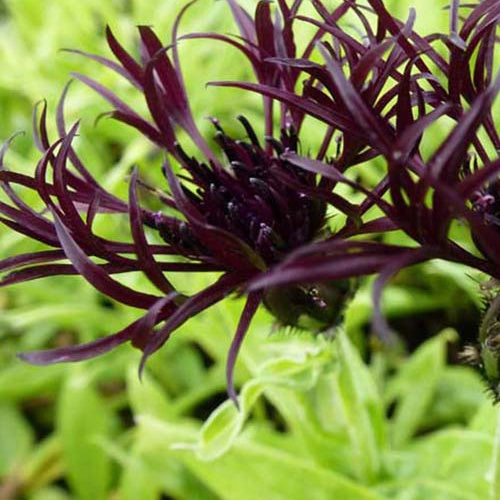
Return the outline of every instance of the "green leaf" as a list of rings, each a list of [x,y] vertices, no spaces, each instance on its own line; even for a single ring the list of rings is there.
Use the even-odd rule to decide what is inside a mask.
[[[432,338],[420,346],[411,357],[404,363],[396,376],[390,380],[386,392],[388,400],[395,400],[397,404],[394,416],[392,420],[392,442],[397,448],[405,445],[418,429],[425,417],[437,389],[438,384],[444,368],[446,343],[452,336],[457,336],[453,330],[444,330],[442,333]]]
[[[227,400],[214,410],[203,426],[200,435],[196,448],[197,456],[204,460],[211,460],[220,456],[228,450],[241,432],[244,422],[255,403],[264,390],[277,386],[297,390],[306,390],[313,386],[317,379],[317,363],[312,362],[314,358],[302,354],[298,359],[283,358],[272,359],[264,363],[259,367],[258,374],[255,378],[244,384],[238,399],[240,408],[238,410],[232,401]]]
[[[198,457],[203,460],[211,460],[222,455],[231,447],[243,428],[243,425],[251,408],[264,389],[264,383],[254,380],[247,383],[243,388],[239,397],[240,410],[235,405],[232,400],[227,400],[214,410],[203,426],[200,432],[200,436],[196,448],[196,452]]]
[[[275,385],[281,387],[286,387],[295,390],[308,390],[316,383],[322,362],[323,361],[312,353],[309,355],[302,353],[300,357],[292,358],[284,357],[272,359],[264,363],[258,368],[257,379],[270,386]]]
[[[69,496],[66,492],[59,488],[53,487],[49,487],[40,489],[28,496],[28,500],[70,500]]]
[[[184,459],[187,466],[224,500],[253,500],[258,497],[268,500],[301,500],[305,498],[313,500],[338,498],[344,500],[375,500],[383,497],[333,471],[323,469],[316,464],[292,453],[288,453],[251,442],[243,443],[238,442],[228,453],[209,463],[200,461],[184,452]]]
[[[63,453],[67,467],[67,474],[68,480],[79,500],[94,500],[107,497],[107,491],[110,479],[110,458],[97,442],[110,434],[110,417],[107,406],[92,385],[89,376],[85,374],[80,364],[74,371],[68,379],[63,388],[59,401],[57,419]]]
[[[444,426],[451,423],[463,423],[469,421],[487,397],[484,391],[484,383],[479,376],[471,367],[451,365],[444,368],[440,375],[434,396],[428,412],[423,416],[422,425],[426,428],[436,428]]]
[[[58,436],[54,432],[36,444],[23,464],[23,468],[22,472],[24,484],[27,492],[38,491],[44,488],[45,486],[62,477],[64,467],[62,462],[60,441]]]
[[[146,369],[140,380],[137,371],[137,365],[133,364],[129,369],[127,373],[127,387],[128,397],[133,412],[135,416],[145,414],[161,418],[165,418],[172,413],[171,407],[167,398],[165,391],[149,374]]]
[[[352,448],[352,463],[356,465],[358,476],[365,481],[373,481],[381,471],[381,453],[385,443],[385,426],[383,405],[374,380],[370,372],[361,359],[357,351],[350,342],[346,334],[342,332],[337,339],[339,352],[339,367],[338,384],[342,408]]]
[[[456,487],[465,495],[472,497],[477,494],[480,499],[484,499],[487,492],[486,476],[488,465],[488,459],[491,455],[492,445],[488,435],[461,428],[454,429],[450,428],[432,434],[425,441],[422,447],[418,447],[418,464],[421,477],[432,478]]]
[[[487,478],[490,485],[490,499],[493,500],[500,498],[500,409],[496,407],[496,423],[495,438],[493,444],[491,463],[488,471]]]
[[[134,464],[129,466],[125,466],[123,469],[120,485],[120,498],[123,500],[135,500],[139,499],[144,500],[158,500],[159,488],[156,482],[152,480],[151,475],[142,467],[138,467]]]
[[[173,448],[172,444],[179,440],[180,436],[187,441],[195,436],[195,431],[190,431],[184,426],[159,421],[155,419],[147,418],[141,420],[141,438],[149,440],[149,454],[146,458],[174,453],[188,468],[194,474],[217,495],[220,500],[254,500],[259,497],[268,500],[329,500],[333,499],[352,500],[387,500],[384,496],[377,493],[336,472],[323,468],[309,459],[299,456],[293,451],[286,451],[256,443],[254,439],[239,439],[229,451],[217,459],[208,462],[200,459],[190,450]]]
[[[143,469],[139,470],[135,467],[125,467],[123,470],[120,486],[120,497],[124,500],[135,500],[139,498],[142,500],[157,500],[159,492],[159,488],[155,481],[152,481],[150,474],[145,474]]]
[[[12,472],[17,468],[21,467],[33,444],[34,439],[33,432],[28,423],[21,413],[14,405],[7,403],[0,403],[0,477],[5,476]]]
[[[176,454],[159,434],[154,425],[145,425],[144,422],[162,422],[154,417],[143,416],[139,418],[138,432],[134,433],[134,443],[130,449],[119,448],[114,442],[104,442],[103,446],[123,467],[120,489],[121,498],[125,500],[146,499],[157,499],[161,491],[169,498],[175,498],[203,500],[220,500],[193,474],[178,460]],[[192,429],[186,434],[183,426],[176,424],[177,439],[193,440],[195,433]]]
[[[138,457],[139,453],[135,444],[129,449],[122,449],[115,441],[106,440],[100,440],[100,444],[107,454],[118,462],[121,467],[121,473],[119,485],[119,497],[123,500],[157,500],[160,490],[159,483],[155,479],[150,471]]]
[[[493,438],[496,432],[497,416],[497,409],[490,398],[487,398],[481,406],[477,410],[474,416],[469,423],[469,427],[471,430],[481,432],[486,434]]]
[[[61,364],[44,367],[41,371],[40,367],[36,367],[20,361],[15,361],[12,365],[5,367],[0,373],[0,401],[17,401],[52,392],[60,385],[62,376],[66,371],[68,367]]]

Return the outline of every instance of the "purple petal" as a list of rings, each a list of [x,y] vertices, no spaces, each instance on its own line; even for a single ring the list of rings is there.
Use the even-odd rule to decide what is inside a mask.
[[[67,257],[82,276],[98,290],[111,298],[128,305],[139,308],[148,309],[159,298],[148,294],[138,292],[114,280],[101,268],[96,263],[92,262],[72,238],[69,232],[57,214],[53,211],[54,223],[61,246]]]
[[[490,182],[498,178],[500,171],[500,159],[498,159],[486,165],[469,175],[458,185],[457,189],[464,199],[468,199],[475,191],[482,187],[487,185]]]
[[[139,90],[142,89],[140,82],[126,69],[119,64],[114,61],[102,56],[86,52],[81,50],[75,49],[62,49],[66,52],[73,53],[82,56],[86,58],[97,62],[106,67],[110,69],[124,78],[128,81]],[[109,40],[108,43],[109,46]]]
[[[5,271],[11,269],[28,265],[41,263],[44,262],[50,262],[57,260],[64,259],[66,254],[61,250],[48,250],[44,251],[22,254],[7,258],[0,261],[0,271]]]
[[[234,274],[225,274],[213,284],[196,294],[190,297],[168,318],[163,327],[158,330],[149,340],[143,348],[143,354],[138,372],[142,372],[148,357],[159,349],[168,339],[173,331],[189,319],[222,299],[237,289],[243,281],[241,277]]]
[[[390,328],[382,314],[381,307],[381,299],[383,288],[394,275],[402,269],[409,266],[433,257],[432,253],[426,248],[419,249],[407,249],[398,256],[393,256],[391,260],[381,269],[374,283],[372,293],[374,308],[372,323],[373,330],[378,334],[385,344],[393,346],[396,342],[396,335]]]
[[[251,321],[260,304],[262,296],[262,293],[258,292],[253,292],[249,294],[239,321],[238,326],[231,344],[226,365],[226,370],[227,390],[230,398],[239,410],[239,405],[236,392],[235,390],[233,377],[235,364],[241,345],[248,330]]]
[[[305,257],[296,262],[291,261],[273,268],[269,271],[258,276],[249,283],[248,290],[255,291],[271,287],[302,283],[320,283],[333,280],[370,275],[378,272],[394,258],[393,252],[387,251],[392,249],[388,246],[386,251],[366,253],[362,251],[354,253],[335,254],[331,256],[326,255],[319,257]]]
[[[145,235],[142,220],[142,211],[138,203],[136,190],[138,175],[136,167],[131,177],[129,188],[129,201],[130,207],[129,214],[130,226],[136,252],[141,267],[144,273],[157,288],[164,293],[168,294],[174,290],[172,284],[167,280],[154,258]]]
[[[136,82],[136,86],[141,87],[142,85],[142,79],[143,75],[141,66],[137,62],[121,45],[114,36],[109,26],[106,26],[106,36],[109,47],[115,56],[120,62],[125,69],[132,80],[132,81]]]
[[[132,339],[137,327],[138,322],[136,321],[119,332],[91,342],[84,344],[53,349],[18,354],[19,358],[29,363],[36,365],[44,365],[63,362],[69,362],[80,361],[99,356]]]

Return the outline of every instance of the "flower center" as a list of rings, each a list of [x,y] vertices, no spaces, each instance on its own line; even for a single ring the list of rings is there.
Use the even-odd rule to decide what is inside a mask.
[[[178,146],[179,158],[182,165],[191,175],[190,181],[183,184],[182,189],[189,200],[208,224],[232,234],[254,250],[267,265],[277,263],[291,250],[314,239],[324,224],[326,204],[316,198],[309,198],[305,192],[317,185],[316,176],[299,169],[279,156],[283,151],[297,151],[297,138],[293,130],[283,131],[279,140],[269,138],[265,149],[261,146],[247,121],[241,117],[250,141],[234,140],[214,121],[217,130],[215,140],[221,148],[227,161],[227,167],[220,168],[210,163],[202,163],[190,157]],[[190,251],[203,249],[203,243],[196,238],[196,230],[187,223],[165,223],[160,216],[157,226],[164,241]],[[217,259],[212,250],[211,257]]]

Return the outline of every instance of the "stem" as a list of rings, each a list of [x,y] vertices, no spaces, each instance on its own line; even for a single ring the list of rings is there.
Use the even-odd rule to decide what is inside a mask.
[[[492,457],[491,464],[486,476],[487,479],[490,484],[490,496],[491,500],[496,500],[498,497],[500,481],[500,408],[497,408],[497,421],[493,445]]]
[[[500,295],[497,295],[492,301],[489,306],[485,314],[480,326],[479,333],[479,339],[481,342],[485,340],[488,334],[488,329],[493,323],[497,321],[500,315]]]

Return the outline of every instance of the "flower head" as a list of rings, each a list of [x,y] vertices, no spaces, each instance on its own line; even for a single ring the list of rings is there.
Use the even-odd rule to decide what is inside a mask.
[[[414,11],[404,23],[391,16],[380,0],[368,0],[368,7],[347,1],[330,11],[318,0],[312,2],[316,16],[301,14],[301,1],[278,0],[274,16],[269,1],[258,2],[253,19],[235,0],[227,0],[240,33],[238,37],[209,33],[177,34],[187,4],[174,24],[170,45],[164,46],[150,27],[139,26],[141,60],[134,59],[107,28],[107,41],[116,60],[82,53],[121,75],[143,95],[150,117],[145,118],[97,80],[77,73],[73,76],[100,94],[113,108],[110,116],[136,129],[165,153],[162,171],[169,193],[146,186],[135,169],[130,178],[128,201],[120,200],[102,188],[85,167],[72,146],[79,124],[66,128],[63,111],[66,88],[57,111],[58,140],[49,141],[45,106],[37,120],[35,138],[42,156],[32,177],[1,169],[0,182],[11,203],[0,203],[4,224],[54,249],[9,258],[0,263],[0,268],[12,271],[3,278],[2,285],[58,274],[79,274],[108,297],[145,311],[143,316],[121,331],[89,344],[22,355],[27,360],[38,364],[89,358],[128,341],[143,351],[142,363],[165,343],[175,329],[196,314],[232,293],[246,294],[246,301],[230,350],[227,367],[229,394],[235,398],[231,375],[238,350],[257,308],[262,302],[281,323],[323,329],[337,322],[345,301],[352,293],[351,278],[379,273],[373,292],[377,307],[383,286],[400,268],[435,257],[462,262],[498,278],[500,238],[496,224],[499,160],[492,160],[476,134],[481,125],[497,151],[499,142],[491,111],[500,83],[492,77],[498,13],[494,1],[487,0],[475,6],[458,30],[458,2],[452,1],[450,35],[421,36],[413,30]],[[189,103],[180,66],[178,45],[198,38],[221,41],[235,48],[254,70],[255,82],[214,82],[263,95],[264,134],[261,138],[247,119],[240,115],[242,138],[232,137],[216,119],[211,119],[218,149],[212,148],[198,130]],[[93,220],[98,213],[128,215],[131,241],[124,244],[104,238],[93,232]],[[191,296],[180,295],[168,278],[170,272],[213,271],[221,274],[213,284]],[[457,123],[431,157],[424,155],[422,145],[431,126],[444,115]],[[455,241],[449,231],[454,217],[468,222],[482,258]],[[133,289],[113,278],[114,273],[142,272],[158,290],[156,295]],[[323,124],[318,151],[303,150],[299,137],[312,118]],[[414,246],[388,245],[369,236],[399,229],[414,239]],[[161,211],[152,211],[138,203],[137,189],[151,189],[165,205]],[[37,213],[15,193],[16,184],[37,192],[45,207]],[[363,180],[363,170],[375,156],[383,159],[387,167],[376,181]],[[295,31],[298,22],[313,28],[313,33],[299,53]],[[482,167],[464,174],[464,161],[471,146],[476,150]],[[361,41],[341,24],[347,16],[357,20],[364,32]],[[345,216],[336,233],[328,230],[327,219],[332,210]],[[188,155],[180,142],[179,129],[196,145],[196,155]],[[374,324],[381,335],[390,333],[377,308]],[[150,244],[145,228],[156,231],[164,244]],[[356,191],[357,203],[340,194],[342,185]],[[450,54],[447,61],[434,45],[444,42]]]
[[[149,27],[139,27],[142,61],[138,62],[121,46],[108,28],[107,35],[109,45],[120,64],[98,56],[86,54],[121,74],[143,93],[152,120],[146,120],[112,92],[87,76],[75,74],[77,78],[98,92],[114,106],[112,117],[134,127],[167,153],[162,167],[169,194],[147,187],[135,169],[130,178],[128,201],[121,200],[104,190],[88,171],[73,146],[79,123],[67,129],[64,116],[65,89],[57,110],[58,140],[51,141],[47,132],[47,112],[45,104],[35,122],[34,137],[42,155],[32,177],[9,171],[4,164],[5,144],[0,156],[0,183],[11,203],[0,203],[3,222],[13,229],[53,248],[5,259],[0,265],[3,271],[10,271],[2,280],[2,286],[54,275],[78,274],[106,296],[125,304],[145,311],[144,315],[117,333],[87,344],[22,354],[23,359],[38,364],[81,360],[98,355],[128,341],[143,351],[141,368],[147,358],[167,341],[172,332],[189,318],[234,292],[244,293],[249,283],[286,258],[292,252],[325,236],[327,205],[333,206],[350,217],[356,217],[360,208],[332,192],[333,182],[295,164],[287,156],[299,153],[298,131],[304,114],[282,105],[279,132],[275,137],[272,99],[264,99],[265,136],[260,139],[247,119],[240,115],[243,139],[233,139],[213,118],[214,134],[219,150],[214,152],[201,135],[193,119],[180,70],[176,45],[179,17],[174,27],[172,44],[165,48]],[[345,277],[375,270],[380,262],[374,261],[360,271],[339,276],[339,287],[323,284],[324,279],[304,280],[301,274],[284,288],[269,287],[249,293],[230,351],[227,368],[229,392],[233,398],[232,371],[238,350],[258,305],[263,302],[281,323],[298,326],[302,317],[309,316],[319,330],[336,322],[351,288]],[[218,38],[235,46],[251,61],[259,82],[266,85],[293,87],[300,72],[294,69],[286,70],[266,59],[272,56],[293,57],[295,52],[291,23],[299,4],[289,10],[284,2],[280,3],[283,25],[272,23],[268,2],[259,3],[254,21],[233,1],[230,6],[245,38],[244,42],[218,35],[196,35]],[[214,271],[222,274],[212,285],[189,297],[177,292],[168,278],[168,273]],[[129,217],[131,243],[123,243],[107,239],[94,232],[93,221],[101,213]],[[158,295],[136,290],[115,279],[114,274],[141,271],[157,289]],[[153,190],[164,204],[166,210],[152,211],[140,205],[137,192],[141,188]],[[15,185],[35,191],[45,207],[40,213],[28,206],[16,192]],[[187,132],[200,153],[192,157],[186,153],[176,137],[179,128]],[[156,231],[165,244],[150,244],[146,235],[146,227]],[[325,136],[323,157],[331,137],[329,131]],[[364,245],[352,244],[354,250]]]

